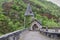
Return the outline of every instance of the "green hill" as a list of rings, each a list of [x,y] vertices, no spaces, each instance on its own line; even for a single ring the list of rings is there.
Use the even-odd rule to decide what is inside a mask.
[[[17,0],[11,1],[7,2],[9,1],[4,2],[4,0],[2,4],[2,0],[0,0],[0,3],[1,1],[2,5],[0,5],[1,6],[0,9],[0,33],[3,34],[14,31],[19,29],[23,29],[24,27],[24,14],[26,10],[28,2],[29,3],[30,3],[33,11],[35,15],[35,18],[40,21],[41,21],[43,27],[50,27],[48,28],[56,27],[60,27],[60,21],[59,23],[60,17],[60,7],[59,7],[56,5],[50,2],[48,2],[44,0]],[[27,19],[26,21],[28,21]],[[4,29],[4,30],[3,31],[3,29]]]

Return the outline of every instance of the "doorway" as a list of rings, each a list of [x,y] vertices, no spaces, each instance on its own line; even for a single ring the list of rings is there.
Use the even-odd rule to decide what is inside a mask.
[[[37,25],[35,23],[32,28],[34,30],[32,31],[36,31],[39,30]]]

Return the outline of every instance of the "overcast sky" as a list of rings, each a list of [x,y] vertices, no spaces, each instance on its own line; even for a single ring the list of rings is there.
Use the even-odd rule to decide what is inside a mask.
[[[47,0],[50,1],[58,5],[59,7],[60,5],[60,0]]]

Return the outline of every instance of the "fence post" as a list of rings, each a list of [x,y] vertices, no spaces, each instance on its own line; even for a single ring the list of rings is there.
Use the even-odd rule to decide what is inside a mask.
[[[46,31],[48,31],[48,27],[46,27]]]
[[[55,32],[58,32],[58,30],[59,29],[55,28]]]

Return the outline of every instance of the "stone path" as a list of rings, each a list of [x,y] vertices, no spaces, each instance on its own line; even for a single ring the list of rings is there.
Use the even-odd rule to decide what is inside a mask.
[[[21,36],[20,40],[59,40],[57,39],[53,39],[48,37],[41,34],[37,31],[30,31],[28,32],[22,36],[21,34],[22,38]]]

